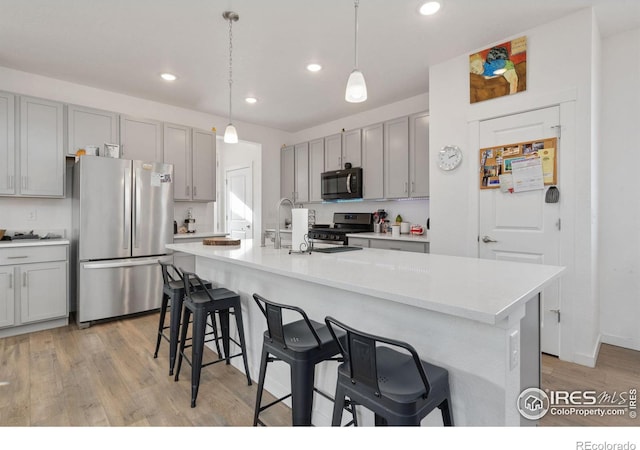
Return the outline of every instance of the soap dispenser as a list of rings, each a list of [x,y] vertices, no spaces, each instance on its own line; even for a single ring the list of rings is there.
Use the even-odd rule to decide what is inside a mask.
[[[185,224],[188,233],[194,233],[196,232],[195,225],[195,219],[192,214],[192,210],[190,207],[187,212],[187,217],[185,220]]]

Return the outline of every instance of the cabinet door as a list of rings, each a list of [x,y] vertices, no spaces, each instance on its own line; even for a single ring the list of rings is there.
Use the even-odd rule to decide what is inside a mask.
[[[192,200],[192,181],[191,140],[191,129],[180,125],[169,124],[165,123],[163,131],[163,142],[164,162],[170,164],[174,164],[174,200]]]
[[[321,175],[324,170],[324,139],[320,138],[309,142],[309,202],[322,202],[321,191]]]
[[[63,104],[41,99],[26,97],[20,97],[20,169],[21,181],[20,194],[26,196],[39,196],[46,197],[53,196],[62,197],[64,193],[64,182],[65,160],[63,144]]]
[[[113,112],[105,111],[83,107],[81,106],[69,105],[67,111],[68,141],[66,155],[75,157],[77,150],[85,148],[90,145],[96,146],[102,149],[105,143],[118,143],[118,115]]]
[[[408,196],[408,165],[409,143],[408,116],[390,121],[384,123],[384,192],[385,198],[402,198]]]
[[[0,195],[12,195],[16,193],[15,170],[15,155],[16,151],[15,146],[15,97],[11,94],[0,92]]]
[[[383,162],[384,158],[384,141],[383,124],[377,124],[362,129],[362,157],[363,179],[363,199],[379,199],[384,197],[383,185],[384,173],[384,166]]]
[[[14,325],[15,320],[14,316],[15,294],[14,266],[0,266],[0,328]]]
[[[361,167],[362,162],[361,130],[357,129],[343,133],[342,138],[342,166],[344,169],[344,164],[348,162],[352,164],[352,167]]]
[[[338,170],[342,169],[342,134],[336,134],[324,138],[325,142],[325,171]]]
[[[193,145],[192,149],[193,169],[193,200],[211,202],[216,201],[216,134],[209,131],[193,129]]]
[[[295,187],[294,202],[305,203],[309,201],[309,148],[308,143],[296,144],[294,150],[294,183]]]
[[[67,263],[62,261],[54,262],[32,264],[20,266],[19,276],[21,284],[21,313],[21,322],[25,323],[67,316]]]
[[[409,197],[429,197],[429,117],[428,113],[422,113],[410,116],[409,175],[410,186]]]
[[[294,147],[292,146],[281,149],[281,167],[280,180],[281,184],[280,191],[281,197],[286,197],[293,200],[295,188],[294,181]]]
[[[162,123],[160,122],[148,119],[141,119],[125,116],[120,116],[120,139],[122,147],[122,157],[126,159],[147,161],[148,162],[163,162],[162,141]]]

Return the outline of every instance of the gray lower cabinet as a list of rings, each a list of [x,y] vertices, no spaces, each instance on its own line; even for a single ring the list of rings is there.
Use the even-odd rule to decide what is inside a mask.
[[[348,243],[350,246],[354,246],[366,248],[371,248],[404,251],[422,253],[429,253],[429,242],[419,242],[403,241],[395,239],[373,239],[349,237]]]
[[[55,319],[61,319],[68,320],[68,245],[58,246],[0,248],[0,336],[11,335],[12,328],[39,323],[43,324],[39,329],[48,328],[46,322]],[[34,330],[26,328],[24,332]]]

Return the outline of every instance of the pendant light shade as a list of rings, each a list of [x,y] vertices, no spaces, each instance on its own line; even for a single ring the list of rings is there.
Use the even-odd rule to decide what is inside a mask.
[[[355,16],[355,34],[354,45],[355,49],[354,54],[354,69],[349,76],[345,93],[345,101],[352,103],[359,103],[367,100],[367,91],[366,84],[363,73],[358,68],[358,14],[359,0],[354,0]]]
[[[233,144],[238,143],[238,136],[236,128],[232,123],[232,67],[232,23],[239,20],[239,15],[232,11],[225,11],[223,14],[223,18],[229,22],[229,123],[225,129],[224,138],[225,143]]]
[[[238,143],[238,136],[237,131],[234,125],[230,123],[226,127],[224,135],[224,142],[227,143],[233,144]]]

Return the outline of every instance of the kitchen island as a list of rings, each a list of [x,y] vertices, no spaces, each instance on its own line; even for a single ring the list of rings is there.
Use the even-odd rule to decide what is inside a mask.
[[[539,386],[540,372],[539,327],[539,292],[564,270],[560,267],[425,254],[368,249],[339,253],[289,254],[289,250],[255,245],[247,239],[240,246],[230,247],[205,246],[200,243],[170,244],[168,249],[196,255],[197,274],[241,294],[251,376],[257,380],[262,339],[267,324],[251,297],[254,291],[273,301],[299,306],[313,319],[321,321],[328,315],[364,331],[408,342],[414,346],[423,359],[449,369],[452,397],[452,409],[456,425],[501,425],[516,426],[526,423],[516,409],[516,399],[524,388]],[[267,373],[265,388],[278,398],[289,392],[289,373],[286,364],[271,364]],[[324,392],[334,395],[336,362],[326,362],[316,368],[316,385]],[[330,424],[332,404],[317,395],[314,404],[314,425]],[[425,419],[424,424],[442,424],[439,413],[435,412]],[[362,419],[365,424],[372,423],[371,415],[364,412]]]

